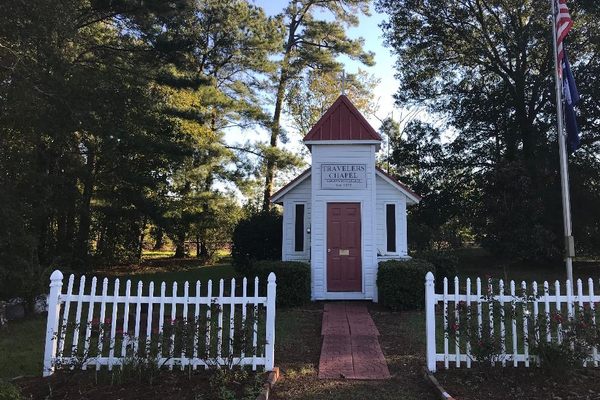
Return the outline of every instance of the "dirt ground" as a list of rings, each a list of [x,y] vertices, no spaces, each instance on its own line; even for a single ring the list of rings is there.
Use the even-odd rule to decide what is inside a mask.
[[[373,305],[369,304],[371,314],[381,334],[380,343],[393,379],[380,381],[338,380],[321,380],[317,378],[321,341],[320,329],[322,314],[321,307],[295,311],[280,323],[287,325],[286,332],[296,332],[295,337],[280,335],[277,356],[277,364],[281,367],[282,377],[275,387],[273,398],[281,400],[305,399],[309,400],[398,399],[418,399],[427,400],[436,398],[421,373],[424,362],[424,343],[419,332],[422,332],[424,317],[421,312],[401,313],[394,313]]]
[[[188,400],[208,400],[219,399],[219,390],[211,387],[210,380],[210,374],[203,371],[194,373],[189,377],[187,373],[179,371],[175,372],[162,371],[159,375],[155,377],[151,385],[147,379],[139,379],[135,377],[130,377],[125,381],[119,382],[106,371],[99,377],[92,372],[57,373],[48,378],[34,377],[17,379],[14,383],[20,388],[25,399],[68,399],[105,400],[109,399],[130,400],[162,400],[167,399]],[[254,400],[260,389],[260,385],[264,380],[264,374],[260,373],[256,375],[251,375],[244,379],[233,379],[225,386],[235,395],[235,399]]]
[[[471,400],[488,399],[492,400],[519,399],[535,400],[540,399],[585,400],[600,399],[600,371],[593,369],[578,370],[571,374],[557,373],[552,374],[538,368],[526,368],[522,367],[514,368],[508,367],[479,370],[453,369],[445,371],[440,371],[435,375],[442,386],[457,400]]]
[[[376,381],[342,380],[321,380],[317,377],[322,338],[320,333],[323,303],[314,303],[299,308],[279,309],[277,313],[276,362],[282,373],[271,398],[279,400],[377,400],[381,399],[432,400],[437,398],[430,385],[423,376],[422,370],[425,363],[424,316],[422,312],[392,312],[372,304],[367,305],[381,335],[379,340],[392,376],[390,380]],[[458,400],[501,399],[568,399],[575,400],[600,399],[600,369],[587,368],[570,374],[549,372],[538,368],[510,368],[438,370],[436,377],[448,392]],[[187,373],[162,371],[153,385],[131,378],[124,382],[116,382],[109,373],[100,374],[98,381],[95,373],[58,373],[49,379],[35,378],[21,378],[15,382],[21,388],[26,399],[88,399],[92,400],[123,399],[178,399],[213,400],[219,395],[210,384],[210,375],[204,372],[194,373],[189,380]],[[252,389],[262,383],[263,375],[245,380],[231,380],[227,387],[240,399],[251,399]]]

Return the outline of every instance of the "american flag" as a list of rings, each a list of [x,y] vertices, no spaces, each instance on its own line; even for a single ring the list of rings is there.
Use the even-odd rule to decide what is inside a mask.
[[[563,47],[565,38],[568,34],[573,24],[573,20],[571,19],[567,5],[567,0],[556,0],[556,17],[555,15],[557,46],[557,66],[559,75],[562,79],[562,74],[564,55],[564,49]]]

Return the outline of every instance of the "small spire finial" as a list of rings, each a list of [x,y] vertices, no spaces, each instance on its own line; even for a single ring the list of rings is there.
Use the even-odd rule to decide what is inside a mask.
[[[343,68],[342,73],[342,89],[341,94],[343,95],[347,94],[345,93],[346,77],[345,71]]]

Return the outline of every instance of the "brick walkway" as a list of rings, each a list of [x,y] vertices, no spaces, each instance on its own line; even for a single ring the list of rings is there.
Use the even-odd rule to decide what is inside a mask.
[[[324,309],[321,334],[323,338],[319,367],[319,378],[324,379],[386,379],[391,377],[378,340],[379,333],[365,305],[349,303],[326,303]]]

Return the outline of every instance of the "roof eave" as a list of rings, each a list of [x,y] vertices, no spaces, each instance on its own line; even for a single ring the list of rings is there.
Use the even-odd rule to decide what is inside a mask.
[[[406,196],[408,205],[415,205],[421,202],[422,197],[417,194],[411,190],[404,184],[398,181],[390,176],[384,171],[379,168],[376,168],[376,172],[380,177],[393,186],[401,192]]]
[[[306,179],[311,176],[311,167],[310,167],[304,171],[299,175],[272,195],[269,199],[271,203],[282,204],[282,201],[280,201],[286,194],[300,184]]]

